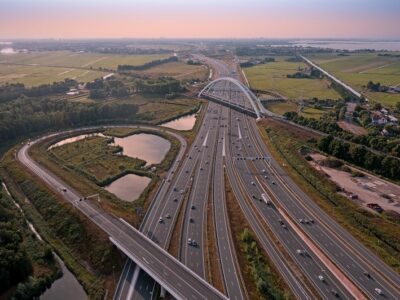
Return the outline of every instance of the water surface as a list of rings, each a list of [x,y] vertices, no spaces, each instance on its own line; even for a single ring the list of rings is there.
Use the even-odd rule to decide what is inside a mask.
[[[94,136],[105,137],[102,133],[91,133],[89,134],[85,134],[72,137],[65,139],[62,140],[50,146],[48,149],[49,150],[53,148],[61,146],[67,144],[79,141],[85,139],[85,138]]]
[[[151,180],[150,178],[143,176],[139,176],[135,174],[128,174],[114,181],[109,185],[104,188],[115,195],[122,200],[126,201],[131,202],[137,199],[150,182]]]
[[[48,290],[47,290],[40,296],[40,300],[51,300],[55,299],[62,300],[67,300],[71,299],[78,300],[83,300],[88,298],[83,288],[79,283],[72,273],[67,268],[62,260],[54,253],[55,258],[56,258],[60,265],[63,273],[63,276],[55,281]]]
[[[153,164],[157,164],[161,162],[169,150],[171,146],[169,141],[159,136],[153,134],[141,133],[122,138],[114,138],[114,144],[122,147],[124,155],[135,158],[139,158],[146,161],[147,165]]]
[[[196,113],[180,117],[174,120],[164,123],[161,124],[161,126],[177,130],[181,130],[183,131],[187,130],[191,130],[195,124],[196,120]]]

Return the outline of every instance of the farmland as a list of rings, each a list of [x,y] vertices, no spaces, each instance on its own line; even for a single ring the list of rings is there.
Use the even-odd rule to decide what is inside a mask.
[[[288,101],[284,102],[277,102],[269,104],[266,105],[267,109],[277,114],[282,115],[286,112],[292,112],[290,111],[298,112],[299,108],[297,104],[293,101]],[[304,117],[318,119],[328,110],[319,109],[311,107],[304,107],[301,112],[298,113]]]
[[[280,58],[275,62],[271,62],[243,69],[252,89],[262,90],[264,91],[273,92],[289,99],[310,99],[315,97],[321,99],[339,99],[340,95],[336,91],[329,87],[329,83],[327,81],[318,79],[292,78],[287,78],[286,75],[296,73],[299,67],[303,68],[307,65],[301,62],[289,62],[284,60],[284,58]]]
[[[206,79],[208,75],[208,71],[207,67],[200,65],[190,65],[183,62],[170,62],[153,67],[147,70],[141,71],[137,73],[145,75],[152,77],[157,76],[170,76],[175,78],[179,80],[192,79],[198,79],[202,80]]]
[[[340,57],[336,55],[318,55],[308,57],[324,69],[361,92],[369,99],[375,102],[379,102],[385,105],[391,106],[400,101],[400,94],[395,94],[379,92],[372,92],[367,90],[365,86],[369,81],[378,82],[384,85],[392,86],[400,86],[400,57],[379,56],[375,53],[369,53],[367,54],[355,54],[348,56],[344,56]]]
[[[28,86],[32,86],[64,80],[66,78],[74,79],[83,82],[91,81],[106,74],[110,72],[102,69],[115,70],[119,64],[140,65],[154,60],[166,58],[171,54],[153,55],[120,55],[82,52],[60,51],[52,51],[50,52],[38,52],[7,54],[0,54],[0,84],[9,83],[23,83]]]

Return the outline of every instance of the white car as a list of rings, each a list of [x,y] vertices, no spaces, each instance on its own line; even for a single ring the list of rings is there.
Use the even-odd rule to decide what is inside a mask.
[[[321,281],[324,281],[325,280],[323,276],[322,275],[318,275],[318,279]]]
[[[379,288],[375,288],[375,292],[379,295],[383,295],[383,291]]]

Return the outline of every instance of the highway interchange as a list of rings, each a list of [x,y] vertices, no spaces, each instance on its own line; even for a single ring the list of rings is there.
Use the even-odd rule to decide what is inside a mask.
[[[159,188],[140,228],[141,232],[159,246],[167,250],[171,247],[178,248],[178,259],[197,275],[185,271],[178,263],[170,259],[152,243],[148,242],[125,223],[102,214],[93,214],[94,207],[84,201],[78,208],[109,234],[117,246],[127,254],[138,248],[137,238],[144,244],[140,251],[149,248],[151,253],[145,259],[157,269],[157,263],[152,254],[165,264],[158,267],[165,272],[167,261],[171,269],[186,272],[187,280],[177,277],[177,286],[174,296],[180,298],[179,290],[189,290],[193,295],[204,286],[196,279],[198,275],[209,281],[206,261],[207,229],[207,210],[212,209],[218,253],[225,294],[229,299],[247,299],[248,295],[243,284],[230,231],[225,198],[225,173],[243,213],[263,248],[297,298],[306,299],[322,298],[363,299],[399,299],[400,277],[317,206],[288,176],[285,171],[271,156],[260,134],[254,118],[219,104],[209,102],[198,133],[189,150],[181,137],[182,147],[174,163]],[[152,299],[158,289],[153,279],[129,260],[123,271],[114,299]],[[18,159],[55,189],[66,184],[34,162],[28,155],[29,145],[25,145],[18,153]],[[215,77],[237,76],[236,66],[200,55],[196,56],[213,68]],[[233,87],[227,83],[218,96],[234,102],[244,102],[239,93],[225,92]],[[79,193],[68,188],[69,192],[62,195],[72,203],[80,197]],[[222,296],[206,286],[202,298],[210,299]],[[179,245],[171,245],[172,235],[176,230],[180,236]],[[384,295],[378,295],[376,288],[382,290]],[[182,222],[177,221],[182,210]],[[190,290],[191,283],[195,290]]]

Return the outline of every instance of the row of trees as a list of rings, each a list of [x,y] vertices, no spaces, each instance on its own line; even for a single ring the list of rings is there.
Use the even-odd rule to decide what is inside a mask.
[[[90,89],[89,97],[92,99],[104,99],[109,96],[118,98],[122,98],[127,97],[130,93],[129,89],[125,85],[122,81],[114,79],[112,80],[104,80],[101,78],[86,84],[86,88]]]
[[[28,276],[32,273],[33,268],[23,242],[23,233],[26,229],[26,225],[23,221],[15,206],[10,201],[6,199],[5,192],[0,188],[0,283],[0,292],[3,292],[12,286],[28,278]]]
[[[51,84],[45,84],[34,87],[28,88],[23,84],[19,83],[13,84],[8,84],[0,86],[0,103],[2,103],[14,100],[22,96],[33,97],[39,97],[51,95],[51,94],[64,93],[77,84],[75,80],[67,79],[60,82],[55,82]]]
[[[137,81],[137,90],[145,94],[156,94],[163,95],[181,92],[182,88],[179,81],[173,78],[165,77],[161,77],[157,79],[153,79],[141,80]]]
[[[36,99],[22,98],[0,106],[0,145],[9,140],[25,136],[43,131],[55,130],[63,128],[94,124],[101,122],[111,122],[114,120],[131,120],[136,118],[136,114],[138,110],[137,106],[133,104],[113,102],[114,103],[77,103],[64,100]]]
[[[336,120],[322,119],[318,120],[311,118],[307,118],[299,115],[295,112],[288,112],[284,114],[287,119],[304,126],[326,133],[353,143],[365,146],[381,152],[389,154],[400,158],[400,141],[395,137],[400,135],[400,127],[396,125],[386,125],[385,128],[389,132],[394,135],[394,138],[390,138],[382,136],[378,127],[375,131],[371,130],[369,134],[365,135],[355,135],[349,132],[345,131],[337,125]],[[369,118],[367,112],[360,114],[361,122],[364,117]],[[339,114],[338,119],[342,111],[343,106],[338,106],[337,113]]]
[[[116,69],[120,72],[129,71],[136,71],[145,70],[158,65],[170,62],[178,61],[178,57],[176,56],[171,56],[171,57],[164,59],[154,60],[150,62],[146,63],[142,65],[118,65],[118,69]]]
[[[396,180],[400,179],[400,160],[396,158],[379,154],[374,152],[362,145],[354,144],[334,138],[331,134],[320,139],[318,146],[320,150],[331,155],[349,162],[378,174],[382,175],[388,178]]]

